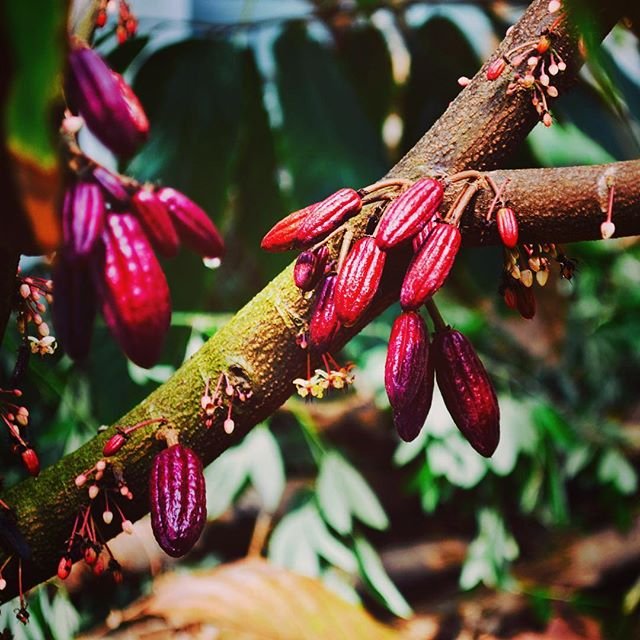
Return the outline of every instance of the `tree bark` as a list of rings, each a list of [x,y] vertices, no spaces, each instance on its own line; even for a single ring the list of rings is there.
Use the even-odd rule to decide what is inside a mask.
[[[179,432],[181,442],[197,451],[206,465],[238,441],[255,425],[275,411],[295,390],[291,380],[304,374],[307,354],[296,345],[296,335],[308,314],[309,304],[293,284],[291,265],[268,285],[166,382],[118,422],[128,426],[149,418],[167,417]],[[389,176],[413,179],[428,174],[493,167],[527,135],[538,119],[525,92],[507,96],[508,72],[499,81],[487,82],[484,67],[422,140],[390,171]],[[115,432],[111,428],[36,477],[7,490],[3,499],[15,509],[18,523],[33,550],[33,560],[24,564],[24,587],[34,585],[54,574],[78,510],[89,503],[86,488],[78,489],[73,482],[76,476],[99,461],[105,440]],[[551,172],[496,172],[495,179],[511,178],[507,195],[518,211],[523,241],[541,239],[596,238],[600,217],[597,183],[603,168],[564,169],[562,199]],[[155,426],[138,429],[115,458],[135,499],[122,505],[128,518],[134,521],[148,511],[147,479],[151,461],[162,445],[153,435]],[[215,380],[223,370],[248,383],[254,395],[234,409],[235,431],[230,437],[222,430],[222,415],[210,430],[203,428],[200,418],[200,400],[207,377]],[[389,266],[380,292],[367,318],[354,327],[341,330],[334,346],[338,349],[376,315],[396,299],[407,256],[399,255]],[[495,54],[500,56],[517,44],[536,39],[541,29],[549,26],[555,18],[547,13],[548,0],[535,0]],[[631,232],[640,222],[633,219],[633,175],[637,176],[637,164],[621,163],[614,167],[628,194],[617,201],[614,219],[622,232]],[[560,50],[569,66],[558,86],[562,91],[576,75],[579,66],[578,35],[568,18],[554,31],[554,46]],[[465,237],[473,244],[496,243],[495,231],[484,232],[476,218],[485,210],[488,194],[481,193],[476,200],[477,216],[464,224]],[[598,1],[593,3],[601,38],[623,13],[624,1],[612,0],[604,9]],[[0,594],[3,602],[17,594],[16,564],[14,560],[5,571],[8,587]],[[348,225],[358,234],[363,233],[372,210],[369,206]],[[107,539],[118,533],[118,526],[101,527]],[[555,216],[547,202],[558,208]],[[573,198],[580,206],[572,208]]]

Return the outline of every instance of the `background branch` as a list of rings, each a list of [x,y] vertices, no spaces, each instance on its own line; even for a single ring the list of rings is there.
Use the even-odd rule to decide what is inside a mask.
[[[147,418],[167,416],[179,431],[182,442],[198,451],[206,465],[243,437],[253,426],[273,413],[293,392],[292,380],[305,372],[306,353],[296,346],[295,337],[309,306],[293,284],[291,266],[273,280],[168,381],[120,420],[119,424],[130,425]],[[522,141],[537,120],[527,94],[505,95],[508,78],[487,83],[482,69],[467,89],[453,103],[439,121],[388,175],[413,179],[426,173],[491,167]],[[28,479],[7,491],[3,498],[15,509],[20,527],[33,547],[33,561],[24,565],[24,586],[31,586],[53,575],[78,509],[87,504],[87,492],[76,488],[73,479],[100,459],[103,443],[114,431],[107,431],[45,471],[36,479]],[[205,380],[227,370],[247,380],[254,395],[235,410],[236,432],[227,437],[218,421],[210,431],[203,428],[199,418],[201,396]],[[127,516],[134,521],[148,511],[147,479],[151,458],[161,448],[150,427],[137,430],[115,460],[123,468],[125,479],[134,492],[134,500],[126,505]],[[514,178],[508,192],[523,219],[523,233],[542,234],[548,242],[563,234],[561,223],[581,228],[572,217],[547,218],[548,228],[537,223],[542,198],[536,197],[536,211],[526,209],[525,190],[533,184],[533,174],[521,173],[522,179]],[[516,44],[535,39],[542,28],[549,27],[548,0],[535,0],[499,49],[502,54]],[[368,317],[355,327],[341,331],[334,347],[338,348],[359,331],[369,320],[396,299],[405,256],[399,256],[390,266],[379,295]],[[553,42],[569,63],[565,83],[575,76],[578,66],[578,34],[561,24]],[[622,14],[624,2],[615,0],[603,7],[594,2],[601,36],[607,32]],[[1,596],[4,601],[17,594],[14,569],[4,571],[9,584]],[[350,224],[361,234],[372,210],[366,210]],[[118,533],[118,527],[103,527],[107,539]],[[469,237],[480,239],[471,224]],[[590,229],[584,229],[585,237],[596,237]],[[571,205],[568,201],[555,201],[557,206]],[[496,241],[492,234],[485,242]]]

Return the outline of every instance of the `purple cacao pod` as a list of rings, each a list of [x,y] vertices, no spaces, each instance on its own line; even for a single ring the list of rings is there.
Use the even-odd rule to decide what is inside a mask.
[[[193,450],[180,444],[174,444],[156,455],[152,463],[149,486],[152,530],[159,545],[166,553],[173,557],[183,556],[194,546],[201,534],[206,521],[206,486],[201,459]]]
[[[69,186],[65,194],[62,211],[62,223],[65,254],[68,259],[85,258],[89,255],[102,232],[105,218],[105,203],[101,188],[95,182],[77,181]]]
[[[297,287],[303,291],[309,291],[313,290],[324,273],[330,253],[325,245],[313,251],[311,250],[303,251],[297,258],[294,269],[294,281]]]
[[[432,402],[434,386],[434,358],[429,354],[426,367],[419,389],[412,402],[398,409],[393,409],[393,419],[398,434],[401,439],[407,442],[414,440],[419,434],[428,416]]]
[[[221,258],[224,254],[224,242],[216,226],[203,209],[185,195],[174,189],[166,187],[157,191],[158,198],[167,206],[171,219],[179,237],[182,242],[204,258]]]
[[[142,188],[135,193],[131,199],[132,209],[141,224],[151,243],[159,253],[167,257],[173,257],[178,254],[179,244],[179,238],[166,205],[153,191],[147,188]]]
[[[92,175],[94,179],[102,188],[107,198],[116,209],[121,210],[124,208],[128,208],[130,200],[130,195],[122,181],[118,176],[102,166],[98,166],[93,169]]]
[[[94,279],[100,295],[102,312],[105,322],[127,356],[135,363],[142,367],[149,368],[157,362],[170,324],[171,306],[169,289],[162,269],[144,232],[135,217],[129,214],[108,214],[102,238],[103,251],[92,260]]]
[[[400,314],[394,322],[389,341],[385,366],[385,387],[392,409],[400,410],[413,402],[422,385],[422,379],[426,370],[429,350],[429,339],[427,327],[421,315],[414,311],[407,311]]]
[[[54,298],[52,305],[52,316],[56,337],[62,348],[73,360],[82,360],[88,356],[97,308],[96,294],[88,264],[74,262],[70,263],[61,252],[59,252],[53,274]]]
[[[442,202],[444,191],[442,184],[438,181],[431,178],[425,178],[417,181],[389,205],[383,214],[376,232],[376,242],[381,249],[386,250],[398,245],[419,233],[433,216]]]
[[[352,326],[361,318],[372,301],[378,289],[386,260],[386,254],[377,246],[375,238],[368,236],[358,239],[349,252],[341,268],[337,278],[334,297],[337,315],[340,322],[346,326]]]
[[[448,410],[456,425],[473,448],[483,456],[490,457],[494,452],[499,442],[499,408],[494,388],[486,371],[469,340],[459,331],[448,328],[436,332],[432,346],[437,382]]]
[[[127,157],[133,155],[148,136],[149,124],[143,109],[134,93],[121,76],[111,70],[100,56],[93,50],[83,45],[78,45],[73,47],[69,55],[69,73],[66,88],[67,100],[72,111],[80,113],[91,131],[101,142],[116,154]]]
[[[334,295],[336,279],[336,275],[332,273],[325,276],[317,288],[309,324],[309,343],[312,348],[321,353],[326,352],[330,347],[340,326],[336,312]]]

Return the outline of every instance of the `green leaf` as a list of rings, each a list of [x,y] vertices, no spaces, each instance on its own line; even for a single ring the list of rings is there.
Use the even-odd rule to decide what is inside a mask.
[[[424,451],[428,435],[426,430],[422,429],[416,438],[410,442],[400,441],[400,442],[394,453],[393,462],[396,466],[404,466],[413,460]]]
[[[363,537],[356,537],[354,541],[355,550],[359,563],[361,573],[363,578],[392,613],[403,618],[409,618],[413,613],[410,606],[388,576],[380,559],[374,548]]]
[[[317,482],[316,495],[321,512],[328,523],[341,535],[346,535],[352,532],[352,521],[350,504],[341,484],[339,457],[332,452],[323,457]]]
[[[204,471],[207,489],[207,510],[209,519],[215,519],[226,511],[232,504],[236,496],[246,482],[249,471],[247,458],[243,446],[240,445],[229,449],[220,456],[210,465]]]
[[[462,437],[458,432],[453,432],[442,442],[436,441],[431,443],[427,449],[427,457],[429,466],[434,476],[446,476],[448,481],[457,486],[464,488],[470,488],[478,484],[485,475],[488,467],[486,461],[480,457]]]
[[[320,574],[320,566],[317,554],[309,537],[310,529],[310,523],[303,509],[296,509],[285,516],[275,528],[270,538],[268,555],[270,560],[276,564],[293,570],[300,574],[315,577]]]
[[[562,448],[570,448],[576,441],[576,435],[572,428],[553,406],[541,403],[534,408],[532,414],[532,418],[537,427],[545,431],[549,434],[556,445]]]
[[[264,509],[270,513],[275,512],[280,502],[286,483],[283,461],[278,443],[266,425],[259,425],[248,434],[241,446],[244,447],[249,476],[252,484],[260,496]]]
[[[343,186],[362,186],[378,179],[387,167],[384,148],[380,138],[364,114],[354,90],[343,74],[333,54],[324,46],[310,38],[304,26],[300,24],[289,24],[275,44],[275,55],[277,66],[276,80],[283,118],[280,134],[279,152],[281,163],[286,167],[293,179],[294,204],[301,206],[321,199]]]
[[[616,449],[610,448],[601,456],[597,472],[600,482],[613,484],[620,493],[627,495],[631,495],[637,490],[638,482],[638,478],[637,473],[625,457]]]

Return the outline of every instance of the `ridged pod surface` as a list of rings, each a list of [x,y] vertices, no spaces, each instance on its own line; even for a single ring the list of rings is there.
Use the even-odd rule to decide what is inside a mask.
[[[131,156],[146,139],[149,131],[149,124],[143,109],[137,98],[121,76],[110,69],[97,52],[83,45],[73,47],[69,55],[69,74],[66,90],[68,102],[74,112],[80,112],[91,132],[106,146],[116,154],[124,156]]]
[[[399,410],[411,404],[421,388],[422,384],[422,379],[426,370],[429,350],[429,339],[427,327],[421,315],[415,311],[405,311],[398,316],[393,324],[389,341],[385,366],[385,387],[391,405],[394,410]]]
[[[83,360],[89,352],[94,323],[97,309],[96,294],[88,263],[70,263],[65,257],[62,252],[58,252],[53,274],[55,296],[52,306],[52,316],[56,337],[64,351],[74,360]]]
[[[469,340],[457,330],[447,328],[436,332],[432,346],[436,378],[446,406],[456,425],[473,448],[483,456],[490,457],[494,452],[499,442],[500,433],[499,424],[500,414],[496,394],[488,374]]]
[[[309,343],[312,348],[321,353],[327,351],[330,347],[340,326],[337,316],[334,297],[336,278],[336,274],[332,273],[325,276],[316,289],[315,298],[312,309],[309,325]]]
[[[417,394],[411,403],[399,409],[393,409],[393,419],[399,437],[406,442],[410,442],[418,436],[427,418],[432,404],[434,385],[434,367],[433,356],[428,354],[426,369],[422,378]]]
[[[173,257],[178,254],[179,244],[179,238],[166,205],[153,191],[147,188],[141,188],[131,198],[133,212],[140,222],[151,243],[158,252],[167,257]]]
[[[381,249],[386,250],[398,245],[411,238],[420,232],[432,217],[442,202],[444,192],[442,184],[438,181],[431,178],[424,178],[417,181],[389,205],[384,212],[380,221],[376,234],[376,242]]]
[[[361,196],[352,188],[344,188],[337,191],[325,199],[315,204],[301,223],[298,229],[296,240],[302,246],[307,246],[321,239],[337,228],[345,221],[359,212],[362,206]]]
[[[456,226],[445,223],[437,223],[412,261],[405,275],[401,290],[400,301],[403,309],[417,309],[443,285],[452,267],[461,243],[461,235],[459,230]]]
[[[83,181],[76,181],[69,186],[65,194],[62,210],[62,224],[65,252],[69,259],[85,259],[90,253],[103,230],[105,217],[105,205],[103,193],[99,185],[93,182]]]
[[[322,246],[317,249],[304,251],[299,254],[294,267],[294,281],[297,287],[303,291],[309,291],[313,290],[324,273],[329,256],[329,252],[326,246]]]
[[[502,207],[498,209],[496,216],[496,221],[499,234],[504,246],[508,248],[515,248],[518,242],[518,233],[519,233],[517,220],[513,209],[506,207]]]
[[[224,254],[224,242],[220,233],[216,226],[203,209],[181,192],[165,186],[156,192],[158,197],[167,207],[169,214],[179,238],[183,243],[204,258],[221,258]]]
[[[149,368],[157,362],[170,324],[171,308],[169,289],[163,271],[145,234],[135,217],[129,214],[109,214],[102,238],[103,248],[102,255],[92,260],[94,277],[100,295],[103,316],[107,325],[127,356],[135,363],[142,367]]]
[[[291,213],[275,224],[263,238],[261,242],[261,248],[267,251],[274,252],[280,252],[289,250],[297,247],[297,234],[302,223],[313,209],[316,205],[313,204]]]
[[[183,556],[194,546],[201,534],[206,521],[206,486],[201,459],[193,450],[180,444],[174,444],[156,455],[152,463],[149,485],[152,530],[159,545],[168,554],[173,557]]]
[[[372,301],[378,289],[386,260],[386,254],[377,246],[376,239],[370,236],[366,236],[356,241],[347,256],[337,277],[334,296],[337,316],[339,321],[346,326],[352,326],[360,319]]]

